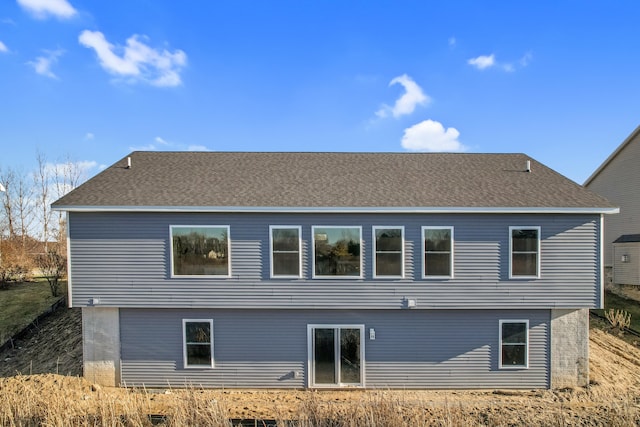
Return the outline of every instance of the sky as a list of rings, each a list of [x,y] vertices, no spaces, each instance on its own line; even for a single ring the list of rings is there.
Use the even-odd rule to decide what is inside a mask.
[[[51,162],[73,159],[91,176],[135,150],[218,151],[292,151],[524,153],[582,184],[640,123],[640,1],[379,1],[111,0],[1,0],[0,5],[0,168],[34,169],[38,151]]]

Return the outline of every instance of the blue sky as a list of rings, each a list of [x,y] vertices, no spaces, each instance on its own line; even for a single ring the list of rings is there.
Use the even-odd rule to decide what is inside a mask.
[[[524,152],[581,184],[640,123],[640,36],[637,29],[640,1],[542,1],[520,2],[488,1],[311,1],[5,0],[0,3],[0,167],[34,168],[38,149],[51,161],[69,158],[84,164],[90,176],[134,150],[299,151],[423,151]]]

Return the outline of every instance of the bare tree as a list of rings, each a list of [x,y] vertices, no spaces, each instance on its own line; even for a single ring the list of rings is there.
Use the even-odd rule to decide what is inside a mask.
[[[12,239],[15,235],[15,221],[13,209],[14,202],[13,201],[13,186],[15,179],[15,174],[13,170],[9,169],[10,170],[3,171],[0,177],[0,182],[3,186],[5,190],[2,194],[2,206],[4,210],[6,221],[6,227],[9,239]]]
[[[86,179],[85,171],[78,162],[72,161],[68,155],[65,161],[57,164],[54,169],[54,173],[53,180],[56,193],[56,198],[60,198],[75,188]],[[66,245],[66,220],[63,212],[58,212],[58,226],[56,235],[56,239],[59,245]]]
[[[38,151],[36,157],[38,167],[34,174],[34,182],[37,194],[36,199],[36,203],[39,214],[39,219],[42,229],[41,239],[44,244],[44,251],[47,252],[50,235],[51,210],[50,207],[50,188],[51,174],[50,169],[47,164],[46,158],[42,152]]]
[[[59,295],[60,287],[60,281],[64,276],[66,272],[66,257],[56,250],[49,250],[42,254],[38,255],[36,258],[36,263],[40,270],[42,275],[47,281],[50,287],[51,293],[53,297],[57,297]]]
[[[86,168],[82,162],[71,161],[69,157],[63,162],[52,164],[47,161],[44,153],[36,152],[37,169],[27,174],[13,168],[0,168],[0,182],[2,190],[0,196],[0,282],[20,282],[29,277],[35,266],[39,266],[49,282],[53,294],[57,293],[58,282],[65,269],[64,263],[66,251],[66,216],[60,212],[56,222],[50,207],[51,201],[63,196],[76,187],[85,179]],[[50,242],[57,241],[55,245]]]
[[[14,196],[14,205],[13,209],[17,220],[17,226],[19,231],[23,255],[26,255],[28,238],[31,234],[31,228],[35,218],[33,194],[34,195],[32,182],[28,180],[26,174],[22,172],[15,173]]]

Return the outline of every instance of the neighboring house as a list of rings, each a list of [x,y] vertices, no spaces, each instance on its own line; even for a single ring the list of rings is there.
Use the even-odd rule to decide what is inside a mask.
[[[604,231],[604,262],[606,267],[612,271],[611,281],[616,284],[627,284],[640,285],[638,274],[630,271],[635,265],[622,260],[622,256],[614,257],[614,242],[622,236],[640,233],[640,167],[640,127],[639,125],[584,183],[585,187],[605,197],[620,208],[620,215],[605,216]],[[640,252],[640,242],[627,242],[624,246]],[[632,282],[628,282],[631,277],[637,278]]]
[[[83,308],[84,376],[107,385],[301,388],[342,387],[397,388],[545,388],[588,384],[588,309],[602,307],[601,239],[603,214],[618,211],[611,203],[522,154],[134,152],[54,203],[54,209],[68,211],[71,306]]]
[[[640,284],[640,234],[629,234],[618,237],[613,243],[613,274],[616,284]]]

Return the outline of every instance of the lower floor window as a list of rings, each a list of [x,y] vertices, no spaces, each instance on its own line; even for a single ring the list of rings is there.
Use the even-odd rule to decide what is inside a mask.
[[[500,320],[500,360],[499,364],[500,368],[528,368],[528,320]]]
[[[184,364],[185,368],[196,367],[213,367],[213,321],[210,319],[183,319],[183,342]]]

